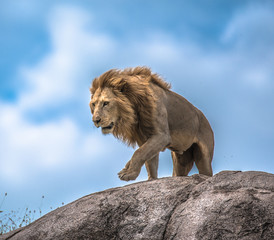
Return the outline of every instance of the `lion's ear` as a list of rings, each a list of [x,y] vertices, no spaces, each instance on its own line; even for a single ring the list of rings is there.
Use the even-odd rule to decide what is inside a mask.
[[[124,92],[126,89],[128,84],[126,80],[122,78],[117,78],[115,79],[114,79],[113,83],[116,89],[120,91],[120,92]]]

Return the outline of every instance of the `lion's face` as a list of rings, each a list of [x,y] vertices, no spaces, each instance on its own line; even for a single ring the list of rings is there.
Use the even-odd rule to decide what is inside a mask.
[[[106,88],[102,89],[98,88],[100,89],[97,89],[92,98],[90,102],[90,104],[91,112],[93,116],[92,120],[93,120],[94,124],[97,128],[101,127],[103,135],[104,134],[112,133],[116,125],[119,118],[118,113],[118,105],[115,99],[116,99],[115,95],[114,94],[110,88]]]

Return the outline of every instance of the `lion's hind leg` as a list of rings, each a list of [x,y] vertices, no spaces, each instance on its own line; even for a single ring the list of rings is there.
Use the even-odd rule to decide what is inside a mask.
[[[199,142],[195,144],[193,144],[193,154],[195,162],[196,165],[199,171],[199,174],[203,174],[208,176],[212,176],[213,174],[212,168],[211,164],[213,155],[213,149],[211,152],[207,145],[202,143],[203,142]]]
[[[173,172],[172,176],[187,176],[191,169],[192,169],[194,161],[193,156],[193,150],[191,146],[189,149],[188,149],[182,154],[177,153],[173,151],[171,153],[173,161]]]

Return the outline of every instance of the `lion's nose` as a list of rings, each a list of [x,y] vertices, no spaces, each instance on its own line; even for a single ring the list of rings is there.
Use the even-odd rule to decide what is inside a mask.
[[[96,117],[93,121],[94,121],[94,123],[98,125],[100,123],[101,119],[100,117]]]

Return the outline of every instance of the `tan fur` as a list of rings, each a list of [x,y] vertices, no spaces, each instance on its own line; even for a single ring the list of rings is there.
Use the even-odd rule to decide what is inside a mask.
[[[119,174],[120,179],[125,180],[134,180],[139,175],[142,165],[145,164],[147,169],[149,179],[157,178],[158,160],[160,151],[166,148],[172,150],[172,156],[174,167],[172,176],[187,175],[195,162],[200,173],[212,176],[211,162],[213,157],[214,141],[213,133],[207,120],[201,112],[181,96],[175,93],[170,90],[170,85],[165,82],[156,74],[152,74],[149,68],[143,67],[136,67],[123,70],[110,70],[103,74],[99,77],[94,79],[90,90],[92,95],[90,105],[94,123],[97,127],[101,127],[104,134],[111,133],[129,145],[138,144],[139,148],[135,152],[130,160]]]

